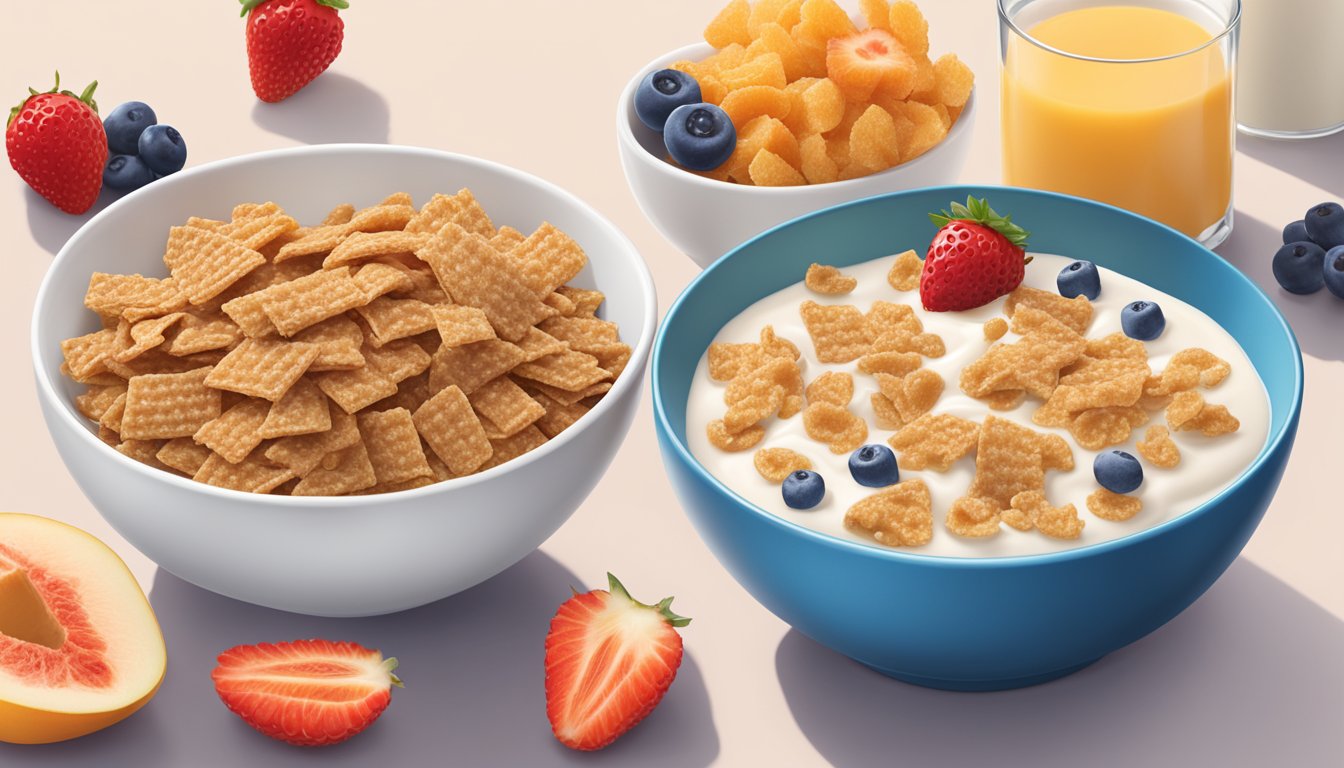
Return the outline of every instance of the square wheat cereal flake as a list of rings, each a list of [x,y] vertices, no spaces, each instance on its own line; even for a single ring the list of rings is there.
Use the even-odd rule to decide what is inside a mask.
[[[510,437],[539,419],[546,414],[546,409],[507,376],[500,376],[476,390],[467,398],[478,415],[486,419],[498,429],[502,437]]]
[[[576,305],[572,316],[596,316],[597,311],[605,300],[604,294],[600,291],[569,286],[557,287],[556,292],[569,299]]]
[[[395,340],[410,337],[438,327],[436,317],[430,305],[413,299],[398,299],[383,297],[374,300],[366,306],[356,308],[357,313],[362,317],[374,335],[369,341],[378,347]]]
[[[484,311],[499,338],[516,342],[533,326],[556,313],[516,276],[516,267],[506,256],[495,251],[484,238],[449,222],[416,254],[430,265],[441,285],[457,304],[476,307]]]
[[[61,346],[65,365],[69,371],[69,375],[77,381],[83,382],[96,375],[107,371],[106,363],[117,352],[117,332],[111,329],[105,329],[62,341]]]
[[[294,384],[282,398],[270,405],[264,421],[258,431],[262,440],[324,432],[332,427],[328,398],[314,382],[305,377]]]
[[[385,411],[372,411],[358,414],[357,422],[375,474],[379,484],[403,483],[421,477],[432,477],[432,471],[428,463],[410,411],[402,407]]]
[[[414,423],[420,435],[454,475],[461,476],[474,472],[489,460],[494,450],[466,395],[456,386],[449,386],[436,394],[413,414]]]
[[[300,331],[322,321],[366,304],[368,300],[365,294],[354,281],[348,268],[341,267],[311,274],[267,289],[262,305],[267,317],[284,336],[291,337]]]
[[[444,346],[456,347],[497,338],[495,332],[484,311],[478,308],[460,305],[439,304],[431,307]]]
[[[312,378],[324,394],[347,413],[353,414],[397,392],[397,382],[384,373],[370,366],[347,371],[324,372],[312,374]]]
[[[582,248],[571,238],[548,222],[544,222],[537,230],[510,250],[502,251],[513,264],[521,282],[540,298],[544,298],[577,276],[588,261]]]
[[[432,363],[432,357],[413,341],[403,339],[391,342],[380,348],[367,348],[364,353],[369,367],[383,374],[396,383],[426,371]]]
[[[352,446],[361,439],[355,416],[349,415],[333,403],[329,405],[331,428],[325,432],[287,437],[276,440],[264,449],[264,456],[270,462],[291,469],[296,477],[306,475],[319,465],[324,456]]]
[[[321,464],[304,476],[290,493],[295,496],[336,496],[348,494],[373,487],[378,481],[366,446],[362,440],[354,445],[323,457]]]
[[[206,384],[212,368],[201,368],[183,373],[141,375],[129,380],[124,411],[119,430],[123,439],[166,439],[191,436],[202,426],[221,414],[220,393]]]
[[[542,392],[535,392],[530,395],[537,402],[543,406],[544,412],[542,416],[538,418],[535,424],[548,438],[553,438],[571,426],[590,410],[588,406],[579,401],[566,404],[551,398]]]
[[[464,393],[469,394],[486,383],[512,370],[524,360],[526,355],[517,345],[497,339],[490,339],[457,347],[441,346],[432,356],[429,386],[435,392],[451,385],[457,385]]]
[[[513,374],[569,391],[580,390],[609,378],[609,373],[600,367],[593,356],[580,352],[566,351],[517,365],[513,370]]]
[[[481,467],[481,471],[498,466],[521,456],[543,445],[549,439],[535,425],[529,425],[515,434],[508,437],[494,439],[490,441],[493,449],[493,453],[489,460]]]
[[[192,304],[199,305],[216,296],[267,260],[260,253],[216,232],[188,227],[173,227],[170,232],[164,259],[178,288],[184,293]]]
[[[308,369],[320,352],[316,345],[275,340],[262,340],[248,338],[225,356],[213,369],[205,382],[208,386],[273,401],[279,400]]]
[[[193,435],[194,440],[234,464],[241,462],[263,441],[260,430],[272,405],[268,401],[250,398],[233,406],[214,419],[203,425]]]
[[[256,456],[252,456],[239,463],[231,463],[213,452],[193,477],[197,481],[220,487],[244,492],[259,493],[267,493],[294,477],[294,472],[284,467],[274,467]]]
[[[398,231],[383,231],[371,233],[361,232],[354,233],[347,237],[328,254],[323,261],[323,269],[332,269],[342,266],[350,266],[380,257],[404,253],[414,253],[428,240],[429,234]]]
[[[187,298],[180,290],[175,280],[145,277],[138,274],[130,275],[120,275],[95,272],[91,277],[84,301],[85,306],[102,317],[113,318],[122,316],[127,310],[142,310],[158,314],[165,314],[183,309],[187,306]]]
[[[381,296],[398,291],[409,291],[415,286],[409,269],[394,264],[379,262],[371,262],[358,267],[352,278],[370,302]]]
[[[159,462],[190,477],[195,475],[212,453],[210,449],[197,443],[192,438],[175,438],[166,442],[156,453],[156,457]]]

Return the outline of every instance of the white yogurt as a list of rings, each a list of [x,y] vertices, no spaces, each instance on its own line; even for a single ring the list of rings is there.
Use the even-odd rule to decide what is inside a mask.
[[[1200,391],[1210,403],[1224,403],[1242,424],[1239,432],[1210,439],[1192,432],[1172,432],[1183,458],[1175,469],[1163,470],[1144,462],[1145,479],[1136,494],[1143,502],[1143,510],[1129,521],[1111,523],[1087,512],[1085,498],[1098,487],[1091,470],[1096,453],[1079,447],[1066,430],[1036,426],[1030,418],[1041,402],[1031,397],[1016,410],[991,412],[1037,431],[1061,434],[1074,451],[1075,470],[1047,472],[1046,496],[1053,505],[1075,504],[1086,525],[1078,540],[1053,540],[1036,531],[1023,533],[1005,526],[997,536],[985,539],[960,538],[944,526],[947,509],[968,490],[975,470],[973,451],[945,472],[901,470],[901,479],[921,478],[929,487],[933,501],[934,533],[930,544],[906,550],[928,555],[982,557],[1033,555],[1091,545],[1128,535],[1176,517],[1219,493],[1245,471],[1265,444],[1271,415],[1266,389],[1240,346],[1223,328],[1197,308],[1135,280],[1101,268],[1101,290],[1087,338],[1098,338],[1120,330],[1120,308],[1138,299],[1158,302],[1168,322],[1161,337],[1146,344],[1152,369],[1159,373],[1173,354],[1188,347],[1203,347],[1229,362],[1233,371],[1216,389]],[[816,531],[882,548],[880,544],[849,530],[842,524],[846,509],[879,489],[859,487],[848,472],[849,453],[838,455],[807,436],[800,417],[766,420],[766,438],[750,451],[724,452],[708,443],[706,425],[726,412],[723,396],[726,385],[709,378],[707,356],[699,363],[689,395],[686,431],[691,454],[719,480],[751,503]],[[877,391],[875,378],[857,372],[855,364],[820,364],[798,311],[806,299],[823,304],[853,304],[866,311],[875,300],[910,304],[928,332],[942,336],[948,352],[941,358],[924,360],[924,366],[942,375],[947,387],[933,410],[982,422],[990,409],[958,389],[960,370],[984,354],[983,321],[1003,314],[1003,298],[970,312],[940,313],[923,311],[917,292],[895,292],[885,280],[894,256],[844,268],[843,273],[858,278],[858,288],[849,295],[830,297],[814,294],[800,282],[754,303],[720,330],[715,342],[754,342],[765,324],[797,345],[805,384],[828,370],[851,372],[856,390],[849,409],[869,423],[868,443],[885,443],[894,432],[877,428],[869,396]],[[818,507],[803,512],[784,505],[780,487],[763,479],[752,465],[755,450],[766,447],[788,447],[808,457],[826,482],[826,496]],[[1026,269],[1025,285],[1055,292],[1055,276],[1072,258],[1036,254]],[[1107,447],[1138,455],[1133,442],[1141,438],[1147,425],[1136,430],[1127,445]],[[1166,423],[1159,411],[1149,423]],[[1018,339],[1010,331],[1004,342]]]

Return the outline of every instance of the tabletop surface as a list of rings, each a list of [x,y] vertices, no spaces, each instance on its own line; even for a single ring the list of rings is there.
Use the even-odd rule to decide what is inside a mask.
[[[37,411],[27,335],[35,291],[55,252],[89,216],[67,217],[36,196],[8,168],[0,173],[0,222],[7,273],[0,285],[0,351],[15,376],[2,382],[7,439],[0,442],[0,508],[57,517],[99,535],[126,560],[151,598],[168,642],[170,664],[163,690],[144,710],[121,725],[70,743],[41,747],[0,746],[0,766],[42,766],[421,765],[860,765],[1018,765],[1337,764],[1344,756],[1344,587],[1339,545],[1344,533],[1339,477],[1344,413],[1344,303],[1324,295],[1295,297],[1277,288],[1269,270],[1281,226],[1322,200],[1344,198],[1344,136],[1283,144],[1239,136],[1235,174],[1236,230],[1218,252],[1260,284],[1284,312],[1302,343],[1307,388],[1299,436],[1280,491],[1244,553],[1199,602],[1164,628],[1069,678],[1023,691],[967,695],[925,690],[881,677],[791,631],[736,584],[697,537],[676,501],[658,457],[647,392],[633,428],[605,479],[562,529],[523,562],[476,589],[408,613],[359,621],[309,618],[257,608],[203,591],[157,568],[104,524],[64,470]],[[29,84],[44,88],[55,66],[72,87],[97,77],[102,108],[143,99],[186,137],[192,165],[281,146],[346,141],[417,145],[476,155],[523,169],[564,186],[605,214],[634,240],[653,272],[663,311],[698,270],[651,228],[628,191],[617,158],[611,111],[628,76],[661,53],[693,42],[724,0],[446,3],[438,0],[354,1],[346,18],[346,47],[327,75],[281,105],[258,103],[248,85],[242,22],[233,3],[156,0],[122,3],[52,0],[24,5],[21,25],[0,48],[0,91],[17,101]],[[686,661],[664,702],[644,723],[604,752],[584,756],[559,746],[550,735],[544,709],[542,643],[549,618],[573,585],[601,586],[609,569],[646,600],[675,593],[677,610],[696,619],[685,631]],[[251,731],[218,703],[208,678],[215,654],[233,644],[312,636],[357,640],[399,656],[407,683],[377,726],[345,745],[314,753],[276,744]],[[924,0],[935,52],[955,51],[978,73],[980,106],[964,182],[999,183],[996,21],[993,0]]]

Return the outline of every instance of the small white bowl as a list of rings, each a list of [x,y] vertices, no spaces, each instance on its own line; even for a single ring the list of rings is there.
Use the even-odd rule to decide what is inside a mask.
[[[824,184],[792,187],[758,187],[711,180],[686,171],[665,160],[666,151],[661,134],[640,123],[634,111],[633,96],[640,82],[649,74],[679,60],[700,60],[714,53],[713,47],[701,42],[672,52],[649,63],[629,81],[619,100],[617,112],[617,139],[623,170],[640,208],[664,237],[704,268],[728,251],[758,233],[804,214],[853,200],[894,191],[955,183],[968,153],[975,114],[973,94],[945,139],[919,158],[867,177]]]
[[[205,165],[162,179],[110,206],[82,227],[58,254],[39,290],[33,319],[32,348],[40,404],[55,445],[72,476],[97,510],[131,543],[166,570],[207,589],[258,605],[323,616],[359,616],[395,612],[443,598],[479,583],[525,557],[563,524],[599,481],[627,433],[637,407],[656,322],[656,298],[651,276],[632,243],[613,225],[578,198],[540,179],[488,161],[426,149],[377,145],[323,145],[261,153]],[[372,204],[395,191],[407,191],[419,202],[469,186],[495,221],[528,232],[546,219],[572,236],[586,250],[591,262],[574,282],[606,293],[603,315],[619,324],[622,338],[633,347],[633,359],[607,396],[577,423],[535,451],[482,473],[409,491],[363,497],[305,498],[248,494],[209,486],[142,465],[106,445],[74,407],[73,398],[84,388],[60,374],[60,340],[95,330],[98,320],[82,305],[91,272],[167,274],[161,259],[168,229],[194,215],[225,219],[236,202],[274,200],[301,221],[320,220],[336,203]]]

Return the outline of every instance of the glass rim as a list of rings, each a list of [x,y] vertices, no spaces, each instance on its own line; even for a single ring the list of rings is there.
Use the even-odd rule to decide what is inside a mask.
[[[995,0],[1000,22],[1008,27],[1019,37],[1043,50],[1072,59],[1097,63],[1114,64],[1136,64],[1166,61],[1182,58],[1199,52],[1225,39],[1238,27],[1242,9],[1242,0],[1234,0],[1234,11],[1222,30],[1216,34],[1209,40],[1196,47],[1176,53],[1162,56],[1124,59],[1096,57],[1069,52],[1044,43],[1021,28],[1009,15],[1005,6],[1006,0]]]

